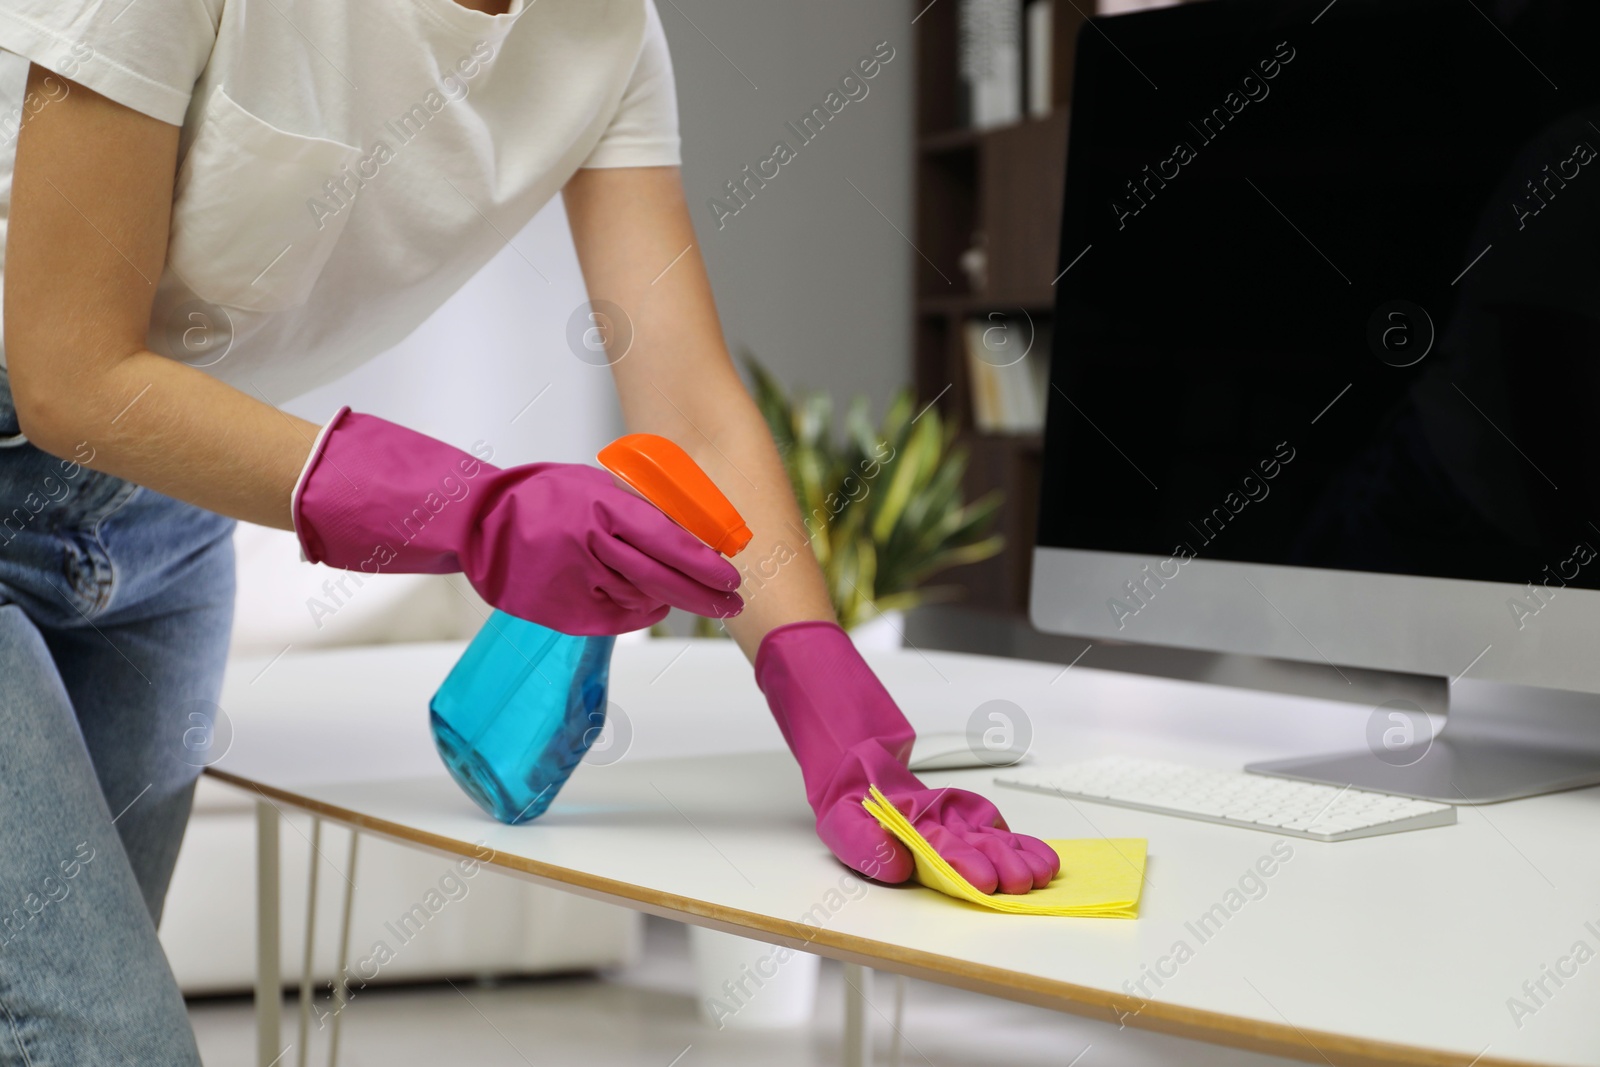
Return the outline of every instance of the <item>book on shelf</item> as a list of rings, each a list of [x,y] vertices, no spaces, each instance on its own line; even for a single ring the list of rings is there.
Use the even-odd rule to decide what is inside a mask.
[[[1053,0],[1031,0],[1026,9],[1025,21],[1027,52],[1027,109],[1030,116],[1037,118],[1047,116],[1053,108],[1052,92],[1053,68]]]
[[[1023,111],[1022,0],[959,0],[959,66],[966,97],[969,124],[981,130],[1020,121]]]
[[[1096,9],[1097,13],[1103,15],[1116,15],[1164,7],[1175,6],[1184,0],[1099,0]]]
[[[968,319],[964,324],[964,345],[974,428],[985,433],[1033,433],[1043,429],[1051,348],[1049,327],[1029,319],[994,312],[985,318]]]

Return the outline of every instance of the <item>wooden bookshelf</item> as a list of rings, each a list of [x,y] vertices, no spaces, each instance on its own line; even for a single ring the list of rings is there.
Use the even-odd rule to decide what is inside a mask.
[[[1086,0],[1056,0],[1053,15],[1052,113],[982,132],[962,125],[958,45],[959,4],[937,4],[927,8],[917,22],[917,143],[914,169],[916,242],[913,377],[920,404],[932,403],[959,427],[971,457],[965,485],[969,500],[999,488],[1006,498],[997,525],[1007,547],[994,559],[948,572],[938,582],[960,587],[963,605],[1014,615],[1026,614],[1042,455],[1041,435],[980,433],[973,429],[972,400],[964,350],[963,321],[992,312],[1025,313],[1037,323],[1048,323],[1053,314],[1072,64]],[[960,260],[982,233],[988,264],[983,285],[975,291]]]

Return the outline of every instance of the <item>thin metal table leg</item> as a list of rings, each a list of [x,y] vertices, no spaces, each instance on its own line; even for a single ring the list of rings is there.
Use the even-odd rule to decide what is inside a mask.
[[[904,1042],[903,1031],[908,979],[903,974],[896,974],[894,978],[894,1003],[889,1067],[902,1067],[902,1047]]]
[[[845,1016],[842,1061],[843,1067],[870,1067],[872,1057],[871,1030],[867,1014],[872,971],[862,965],[846,963],[844,969]]]
[[[254,1000],[257,1026],[257,1067],[271,1067],[282,1057],[280,1025],[282,1004],[280,960],[280,852],[279,844],[281,817],[276,807],[267,800],[258,800],[256,804],[257,832],[257,970]]]
[[[313,990],[313,975],[320,846],[323,820],[313,815],[308,862],[308,882],[302,966],[298,997],[299,1018],[297,1067],[307,1067],[309,1057],[310,1027]]]
[[[337,1067],[339,1053],[342,1013],[348,1001],[348,980],[347,965],[355,883],[359,834],[352,828],[346,870],[346,888],[344,897],[337,968],[335,974],[335,1003],[332,1022],[328,1067]]]

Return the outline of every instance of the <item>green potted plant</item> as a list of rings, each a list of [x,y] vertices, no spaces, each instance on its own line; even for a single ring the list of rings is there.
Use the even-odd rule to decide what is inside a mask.
[[[749,352],[742,357],[752,379],[755,399],[777,444],[840,623],[847,629],[920,604],[953,596],[956,589],[924,584],[942,570],[990,558],[1001,550],[1004,538],[990,532],[1002,498],[999,490],[967,503],[961,485],[968,458],[966,449],[956,443],[956,429],[931,405],[917,415],[910,390],[897,392],[878,427],[872,424],[864,396],[851,403],[840,428],[835,426],[832,401],[826,393],[789,394]],[[720,629],[702,619],[701,634]]]

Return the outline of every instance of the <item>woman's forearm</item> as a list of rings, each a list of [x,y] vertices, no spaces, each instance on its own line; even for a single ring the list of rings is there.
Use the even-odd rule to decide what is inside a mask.
[[[35,445],[48,452],[212,510],[267,525],[289,528],[291,491],[318,429],[195,369],[144,349],[155,285],[165,265],[178,130],[72,83],[70,91],[51,94],[57,101],[28,118],[18,136],[6,239],[4,341],[13,400],[24,432]],[[32,66],[29,92],[41,91],[58,76]]]
[[[766,424],[729,364],[727,375],[716,375],[687,387],[662,386],[653,400],[649,395],[623,403],[630,431],[659,433],[680,443],[734,503],[753,533],[749,545],[734,561],[743,576],[741,590],[746,606],[742,614],[725,622],[730,633],[751,658],[768,630],[793,621],[835,618],[826,588],[784,469]]]
[[[35,373],[31,360],[13,361],[12,380],[23,431],[42,450],[227,516],[282,529],[291,529],[290,497],[319,428],[313,423],[289,415],[195,369],[141,349],[119,359],[97,362],[94,374]]]
[[[631,431],[659,433],[684,447],[743,514],[754,538],[735,561],[743,574],[744,613],[728,622],[728,630],[752,658],[764,635],[775,626],[794,621],[835,618],[828,595],[777,450],[761,416],[730,360],[676,167],[580,170],[564,189],[564,198],[586,284],[593,299],[628,321],[612,323],[606,341],[625,421]]]

